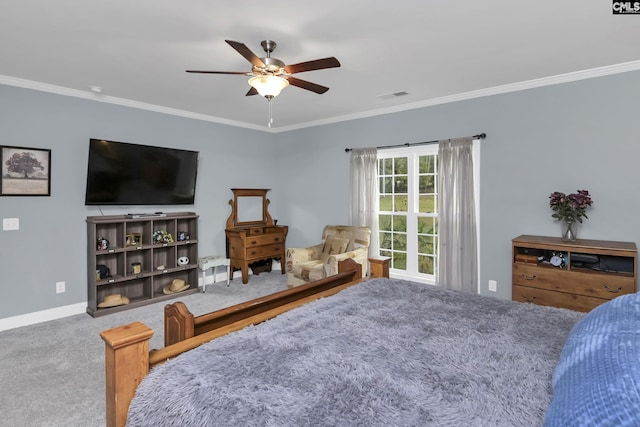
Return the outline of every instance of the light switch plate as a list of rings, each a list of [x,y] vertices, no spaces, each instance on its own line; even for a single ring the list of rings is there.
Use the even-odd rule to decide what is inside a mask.
[[[19,218],[3,218],[3,231],[8,231],[19,230]]]

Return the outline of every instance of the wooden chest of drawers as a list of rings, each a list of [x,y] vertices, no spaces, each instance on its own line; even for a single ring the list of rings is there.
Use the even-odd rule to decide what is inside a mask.
[[[269,226],[261,226],[242,228],[227,229],[226,234],[228,245],[228,255],[230,259],[230,269],[231,279],[233,279],[233,271],[240,269],[242,272],[242,283],[246,284],[248,281],[248,273],[249,265],[258,261],[277,258],[284,267],[285,263],[286,237],[288,230],[288,226],[279,226],[271,225]],[[283,275],[285,271],[283,266],[282,271]]]
[[[637,264],[637,250],[634,242],[617,242],[579,239],[573,242],[564,242],[559,238],[523,235],[512,240],[512,300],[565,308],[586,312],[601,304],[618,296],[636,292]],[[531,256],[537,257],[539,261],[535,263],[530,262]]]

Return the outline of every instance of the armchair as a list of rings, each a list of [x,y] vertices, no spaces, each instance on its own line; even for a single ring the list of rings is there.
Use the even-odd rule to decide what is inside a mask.
[[[287,284],[290,288],[333,275],[338,274],[338,262],[350,257],[363,266],[362,273],[364,278],[367,270],[368,250],[371,232],[369,227],[357,226],[328,225],[323,229],[322,238],[322,243],[304,248],[286,248],[286,266]]]

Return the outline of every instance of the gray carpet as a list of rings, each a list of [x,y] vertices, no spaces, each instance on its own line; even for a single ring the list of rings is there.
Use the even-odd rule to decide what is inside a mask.
[[[95,319],[86,314],[77,315],[45,323],[0,332],[0,426],[5,427],[25,426],[88,427],[105,425],[105,396],[104,343],[99,335],[100,331],[135,321],[142,321],[156,331],[150,343],[150,349],[163,347],[163,309],[167,301],[147,306],[101,317]],[[286,288],[286,277],[277,270],[251,277],[247,285],[242,285],[239,272],[228,288],[225,281],[207,285],[207,292],[189,295],[180,298],[195,315],[202,314],[275,292]]]
[[[466,294],[399,280],[372,280],[345,290],[333,297],[313,302],[261,324],[215,340],[154,369],[139,387],[130,409],[130,426],[297,426],[541,426],[551,395],[551,377],[566,338],[581,313]]]

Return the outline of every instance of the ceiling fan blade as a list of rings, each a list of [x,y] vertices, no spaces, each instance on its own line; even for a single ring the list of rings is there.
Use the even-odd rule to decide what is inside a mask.
[[[239,53],[253,65],[257,67],[265,67],[265,65],[261,59],[257,56],[243,43],[235,41],[229,40],[224,40]]]
[[[191,73],[195,73],[216,74],[223,74],[242,75],[252,75],[251,73],[243,72],[237,72],[217,71],[196,70],[186,70],[186,72]]]
[[[293,77],[287,77],[290,84],[298,87],[304,89],[320,94],[327,92],[330,88],[323,86],[307,81],[303,80]]]
[[[247,92],[245,96],[250,96],[259,94],[258,93],[258,91],[253,87],[252,86],[248,92]]]
[[[291,74],[315,70],[331,68],[340,67],[340,62],[334,57],[329,57],[295,64],[285,66],[285,71]]]

